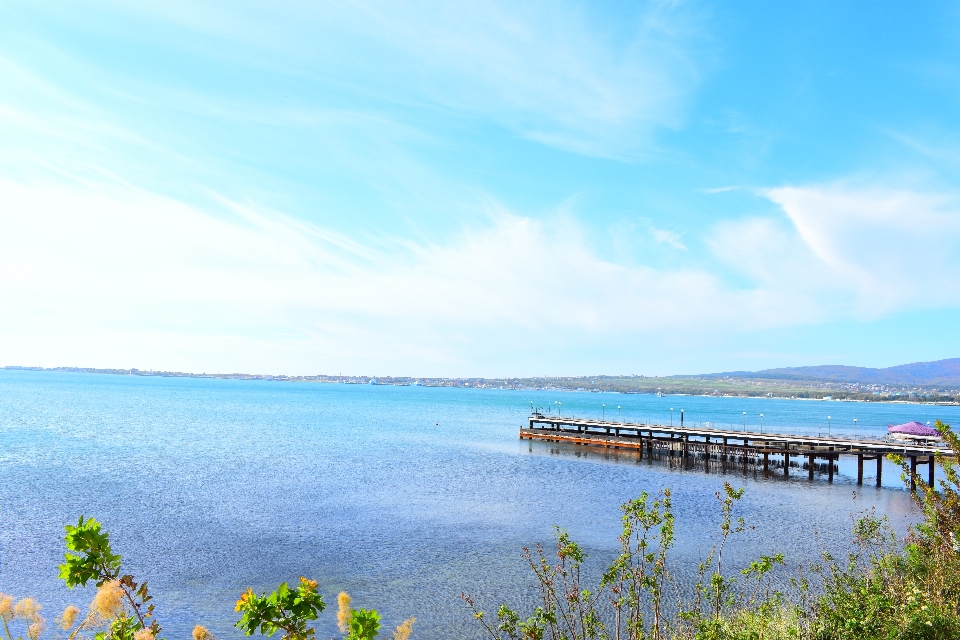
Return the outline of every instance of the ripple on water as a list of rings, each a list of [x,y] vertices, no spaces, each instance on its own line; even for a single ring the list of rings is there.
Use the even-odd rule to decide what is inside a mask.
[[[351,591],[357,606],[378,607],[390,626],[415,614],[418,638],[480,637],[458,597],[465,589],[490,608],[501,601],[522,601],[531,584],[519,550],[537,541],[550,542],[555,524],[562,526],[587,547],[597,566],[615,553],[619,504],[643,491],[673,490],[678,532],[676,566],[685,568],[708,551],[720,519],[715,494],[726,480],[748,489],[738,509],[752,527],[727,552],[731,567],[763,553],[783,552],[792,566],[811,563],[822,549],[843,550],[848,545],[852,513],[875,507],[903,531],[915,515],[908,493],[894,489],[857,488],[844,474],[832,485],[797,474],[789,480],[732,470],[725,474],[680,470],[664,462],[638,463],[636,456],[517,440],[531,401],[546,405],[545,394],[505,391],[164,378],[0,371],[0,479],[7,491],[0,505],[0,591],[41,597],[49,613],[69,602],[83,603],[92,594],[66,591],[56,580],[63,524],[85,513],[104,521],[131,570],[149,581],[168,637],[187,637],[194,624],[203,623],[222,639],[238,637],[232,603],[243,588],[267,589],[301,574],[318,578],[330,602],[339,590]],[[763,400],[749,404],[752,411],[814,429],[824,404]],[[688,419],[731,421],[743,410],[729,398],[683,398]],[[831,408],[831,415],[857,410],[861,429],[915,416],[917,407],[860,405]],[[662,413],[669,407],[655,396],[615,396],[626,416]],[[564,407],[587,412],[600,400],[588,394],[563,394]],[[319,638],[336,635],[332,614],[320,623]],[[942,417],[950,421],[956,408],[943,408]],[[689,585],[690,571],[680,571],[679,580]],[[898,475],[891,469],[884,475],[893,483]]]

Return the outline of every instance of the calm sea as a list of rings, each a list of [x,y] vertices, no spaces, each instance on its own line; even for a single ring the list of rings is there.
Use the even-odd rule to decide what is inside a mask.
[[[350,592],[357,607],[378,607],[390,629],[408,616],[417,616],[416,639],[480,637],[458,596],[465,590],[491,611],[502,600],[521,602],[531,584],[519,552],[536,541],[550,542],[554,526],[562,526],[586,546],[597,566],[615,551],[619,504],[643,491],[674,490],[679,539],[674,555],[681,582],[689,579],[689,568],[712,544],[719,517],[715,494],[726,480],[748,489],[738,509],[752,527],[731,545],[731,566],[764,553],[783,552],[791,566],[813,563],[822,549],[843,550],[848,543],[852,514],[874,507],[902,531],[916,515],[908,494],[899,488],[896,468],[884,469],[885,488],[856,487],[846,465],[832,486],[797,472],[788,480],[732,470],[725,475],[672,469],[668,464],[517,439],[531,405],[587,416],[638,420],[677,421],[683,408],[685,423],[727,424],[750,430],[768,430],[854,434],[883,433],[888,423],[912,420],[959,422],[959,407],[747,399],[293,383],[0,371],[0,591],[40,598],[51,620],[67,602],[85,606],[92,594],[59,586],[56,566],[62,557],[62,526],[83,514],[103,520],[129,570],[150,582],[166,638],[188,638],[193,625],[202,623],[222,639],[238,637],[232,603],[247,585],[262,591],[303,575],[318,579],[330,603],[341,589]],[[318,625],[318,638],[336,636],[334,612],[328,609]]]

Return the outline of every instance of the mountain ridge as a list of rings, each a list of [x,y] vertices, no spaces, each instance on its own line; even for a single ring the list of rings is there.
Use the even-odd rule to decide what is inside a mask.
[[[737,371],[689,376],[708,379],[725,378],[742,378],[776,380],[817,381],[888,385],[925,386],[960,386],[960,357],[933,361],[912,363],[883,368],[873,368],[842,365],[824,365],[776,368],[757,371]]]

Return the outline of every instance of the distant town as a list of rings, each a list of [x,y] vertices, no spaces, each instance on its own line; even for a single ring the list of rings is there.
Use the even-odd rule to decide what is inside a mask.
[[[678,376],[656,377],[642,375],[486,378],[444,378],[393,376],[352,376],[319,374],[310,376],[298,376],[234,373],[193,373],[132,369],[106,369],[75,367],[41,367],[5,366],[5,370],[20,370],[95,374],[299,382],[492,389],[633,393],[672,395],[702,395],[740,397],[768,397],[817,400],[853,401],[915,402],[945,404],[960,404],[960,384],[904,384],[806,379],[779,379],[766,372],[738,372],[734,374],[713,374],[697,376]],[[806,368],[768,371],[798,371]]]

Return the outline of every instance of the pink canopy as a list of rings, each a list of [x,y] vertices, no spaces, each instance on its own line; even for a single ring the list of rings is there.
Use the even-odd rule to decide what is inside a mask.
[[[939,434],[937,430],[933,428],[916,421],[898,425],[888,425],[888,433],[897,433],[918,436],[938,436]]]

